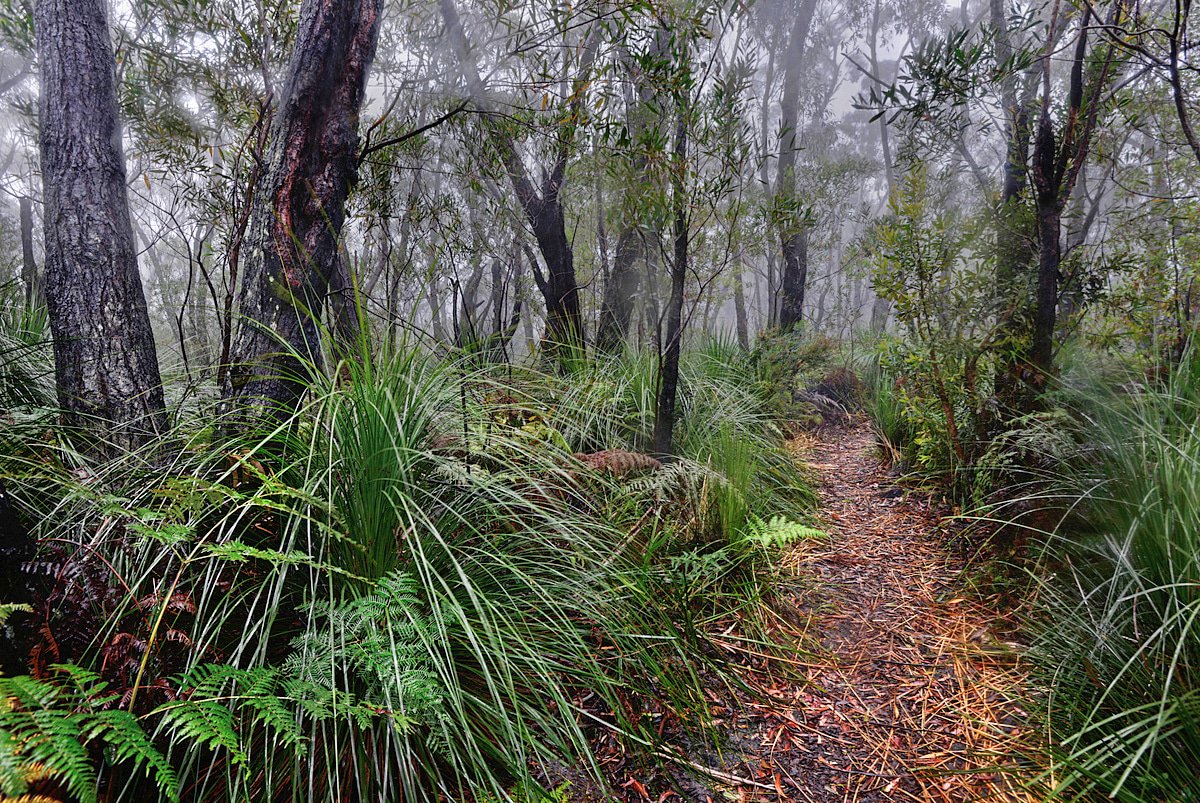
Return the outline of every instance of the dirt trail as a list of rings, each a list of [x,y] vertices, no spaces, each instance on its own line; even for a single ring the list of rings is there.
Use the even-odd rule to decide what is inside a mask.
[[[817,475],[826,539],[799,543],[785,556],[780,596],[771,603],[780,632],[774,635],[811,646],[788,663],[791,675],[778,672],[778,662],[755,661],[743,645],[729,643],[730,656],[746,667],[745,680],[765,694],[714,701],[725,743],[721,751],[684,751],[693,767],[712,768],[687,780],[672,772],[688,798],[699,801],[926,801],[1033,800],[1014,788],[1012,773],[995,771],[1027,737],[1021,730],[1027,718],[1012,696],[1024,680],[1013,647],[1000,641],[994,626],[1001,618],[963,590],[962,568],[944,546],[938,518],[927,497],[903,492],[881,463],[870,428],[862,424],[792,441],[789,448]],[[626,787],[627,799],[655,800],[640,783],[636,796]]]
[[[766,759],[791,787],[782,789],[786,800],[840,801],[1024,799],[1010,789],[1011,776],[991,770],[1023,735],[1019,729],[1026,716],[1010,696],[1023,679],[1012,648],[1000,641],[992,627],[1000,617],[963,593],[962,570],[939,540],[939,523],[928,499],[903,493],[881,464],[872,434],[866,425],[826,432],[812,442],[797,440],[791,445],[816,474],[829,541],[801,543],[787,556],[791,600],[806,617],[807,635],[821,645],[803,671],[810,682],[793,691],[793,710],[775,713],[780,722],[762,733]]]

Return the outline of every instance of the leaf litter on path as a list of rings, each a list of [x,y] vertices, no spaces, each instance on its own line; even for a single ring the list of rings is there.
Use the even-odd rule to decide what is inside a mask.
[[[688,799],[720,801],[1033,801],[1019,783],[1037,770],[1018,766],[1021,756],[1036,755],[1036,737],[1018,700],[1026,680],[1017,648],[1002,641],[1006,616],[964,591],[961,563],[945,548],[938,512],[926,495],[900,493],[880,459],[869,428],[860,424],[790,441],[789,446],[817,477],[824,524],[831,538],[799,541],[783,558],[777,597],[768,605],[777,640],[807,645],[808,652],[774,661],[737,642],[732,625],[725,645],[750,691],[719,689],[721,747],[678,746],[670,751],[673,781]],[[629,775],[621,792],[627,800],[661,800],[671,779],[647,770],[641,780]],[[613,770],[630,771],[624,761],[616,760]]]

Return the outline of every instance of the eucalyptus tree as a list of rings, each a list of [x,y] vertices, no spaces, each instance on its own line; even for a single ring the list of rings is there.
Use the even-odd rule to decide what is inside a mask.
[[[491,92],[481,73],[477,48],[473,48],[455,0],[440,0],[439,6],[448,42],[470,102],[482,114],[486,143],[507,176],[535,240],[546,270],[532,261],[533,275],[545,302],[547,321],[545,342],[549,353],[570,354],[584,349],[585,337],[579,286],[563,197],[569,166],[581,144],[580,132],[585,122],[588,91],[604,32],[601,19],[578,21],[589,9],[555,9],[543,25],[529,32],[509,18],[521,19],[519,8],[498,18],[500,24],[514,26],[517,32],[516,48],[530,58],[544,57],[546,62],[535,66],[542,78],[531,93],[541,98],[542,110],[549,110],[553,121],[538,178],[526,163],[511,120],[504,119],[502,101]],[[530,116],[531,104],[520,95],[532,88],[516,73],[511,78],[517,89],[513,116]],[[551,103],[551,90],[558,83],[560,95]],[[519,73],[519,59],[505,66]],[[528,17],[535,19],[543,12],[537,8]],[[540,48],[533,45],[541,38],[547,39]],[[544,46],[551,42],[557,43],[559,50]]]
[[[1055,327],[1059,300],[1059,283],[1062,258],[1062,218],[1075,185],[1085,167],[1109,89],[1120,68],[1117,48],[1100,35],[1096,28],[1117,26],[1122,22],[1123,4],[1115,1],[1105,19],[1094,18],[1091,5],[1084,6],[1075,20],[1057,10],[1051,19],[1048,43],[1055,42],[1054,30],[1059,26],[1075,25],[1074,42],[1066,91],[1064,119],[1057,123],[1052,114],[1052,50],[1048,44],[1041,59],[1042,91],[1030,168],[1037,216],[1038,264],[1032,337],[1028,357],[1035,374],[1030,378],[1035,388],[1042,388],[1053,368]]]
[[[136,228],[144,234],[148,259],[157,260],[155,272],[164,289],[162,317],[172,318],[186,366],[188,341],[200,353],[211,351],[218,385],[223,384],[230,359],[241,256],[265,158],[273,102],[296,29],[297,4],[292,0],[208,0],[202,3],[162,3],[155,0],[135,0],[124,6],[118,35],[121,49],[121,103],[127,119],[135,179],[130,184]],[[209,325],[216,329],[216,343],[208,342]],[[187,320],[190,337],[182,336]]]
[[[941,139],[963,153],[962,131],[993,131],[990,110],[1000,109],[999,185],[971,153],[968,164],[995,215],[996,330],[988,344],[997,355],[996,391],[1002,406],[1014,414],[1031,407],[1053,370],[1063,264],[1063,219],[1079,179],[1092,156],[1091,148],[1106,111],[1113,106],[1113,87],[1125,68],[1119,52],[1101,31],[1120,25],[1124,6],[1117,1],[1105,8],[1059,3],[1047,8],[1030,8],[1010,17],[1001,6],[989,5],[985,28],[954,28],[941,37],[928,40],[907,57],[897,82],[882,90],[871,89],[868,104],[878,107],[881,114],[893,108],[914,136]]]
[[[649,217],[658,226],[669,230],[670,251],[663,255],[670,269],[670,289],[662,315],[663,334],[661,340],[653,447],[656,454],[671,455],[678,400],[679,361],[686,332],[702,302],[713,292],[722,269],[738,263],[732,247],[735,239],[722,227],[741,218],[745,205],[739,189],[748,166],[750,132],[746,122],[752,60],[737,42],[744,9],[733,5],[695,3],[684,0],[661,10],[664,30],[670,31],[657,75],[658,95],[671,102],[656,104],[664,118],[669,112],[671,136],[660,153],[649,155],[648,164],[658,166],[658,199]],[[713,264],[707,273],[692,259],[695,249],[710,240],[724,241],[726,253],[719,256],[707,248],[706,261]]]
[[[40,122],[46,260],[45,291],[53,340],[57,393],[65,424],[90,433],[88,450],[103,456],[134,448],[166,432],[167,418],[154,340],[139,273],[125,180],[126,175],[116,97],[116,68],[105,0],[39,0],[33,12],[41,67]]]
[[[647,192],[655,192],[648,180],[648,158],[661,141],[660,119],[655,109],[656,99],[655,74],[660,72],[665,59],[669,33],[659,25],[652,25],[643,48],[638,48],[629,30],[618,50],[620,67],[626,80],[622,82],[625,119],[618,129],[617,144],[625,146],[623,156],[617,160],[626,170],[626,187],[621,208],[622,219],[611,270],[606,280],[596,339],[597,348],[609,353],[619,351],[626,343],[642,276],[638,262],[644,257],[650,235],[646,211]]]
[[[802,320],[808,268],[808,229],[804,204],[797,196],[796,167],[797,151],[801,147],[800,132],[799,99],[803,77],[804,57],[816,7],[816,0],[798,0],[798,6],[788,9],[792,22],[783,59],[783,83],[780,104],[779,155],[772,213],[778,229],[782,267],[778,324],[781,330],[789,331]]]
[[[292,55],[273,117],[261,185],[256,192],[250,223],[247,259],[239,297],[239,321],[223,395],[242,421],[269,419],[294,410],[305,391],[310,367],[320,359],[319,319],[331,282],[339,269],[339,243],[347,197],[357,178],[358,116],[377,42],[383,0],[305,0],[301,7]]]

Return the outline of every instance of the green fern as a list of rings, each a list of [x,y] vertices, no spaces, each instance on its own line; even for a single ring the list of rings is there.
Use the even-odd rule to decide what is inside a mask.
[[[27,793],[32,776],[51,777],[65,785],[73,797],[85,803],[97,800],[96,771],[90,752],[93,746],[103,746],[106,763],[131,762],[135,769],[148,769],[164,798],[178,800],[178,779],[164,756],[157,750],[135,716],[125,711],[107,709],[116,696],[106,692],[107,685],[94,673],[73,666],[58,666],[63,683],[58,684],[22,676],[0,679],[0,793],[14,797]]]
[[[749,539],[768,548],[783,548],[798,541],[811,540],[825,540],[829,535],[822,530],[790,520],[786,517],[777,515],[766,521],[757,517],[750,519],[746,534]]]
[[[32,607],[27,604],[15,603],[0,603],[0,626],[4,625],[7,620],[13,613],[24,612],[28,613],[33,611]]]
[[[306,607],[316,624],[292,642],[293,652],[282,667],[297,692],[302,692],[312,715],[333,715],[319,707],[325,700],[318,690],[345,692],[344,675],[349,675],[363,700],[371,703],[361,710],[383,710],[393,715],[396,726],[405,731],[418,721],[431,726],[446,721],[443,691],[426,645],[439,637],[434,619],[422,609],[419,584],[410,575],[392,571],[378,582],[372,592],[337,605],[317,600]],[[358,716],[358,708],[343,711]]]

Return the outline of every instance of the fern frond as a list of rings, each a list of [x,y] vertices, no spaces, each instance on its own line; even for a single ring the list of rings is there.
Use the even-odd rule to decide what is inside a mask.
[[[829,537],[825,531],[777,515],[766,521],[756,516],[750,520],[747,534],[750,539],[768,548],[782,548],[798,541],[807,540],[823,540]]]
[[[233,763],[244,765],[248,758],[241,748],[234,713],[221,703],[211,700],[188,700],[178,703],[165,705],[155,710],[162,714],[163,726],[172,733],[173,741],[188,741],[215,748],[224,748]]]
[[[13,613],[22,612],[30,613],[33,609],[29,604],[14,603],[0,603],[0,625],[3,625]]]

